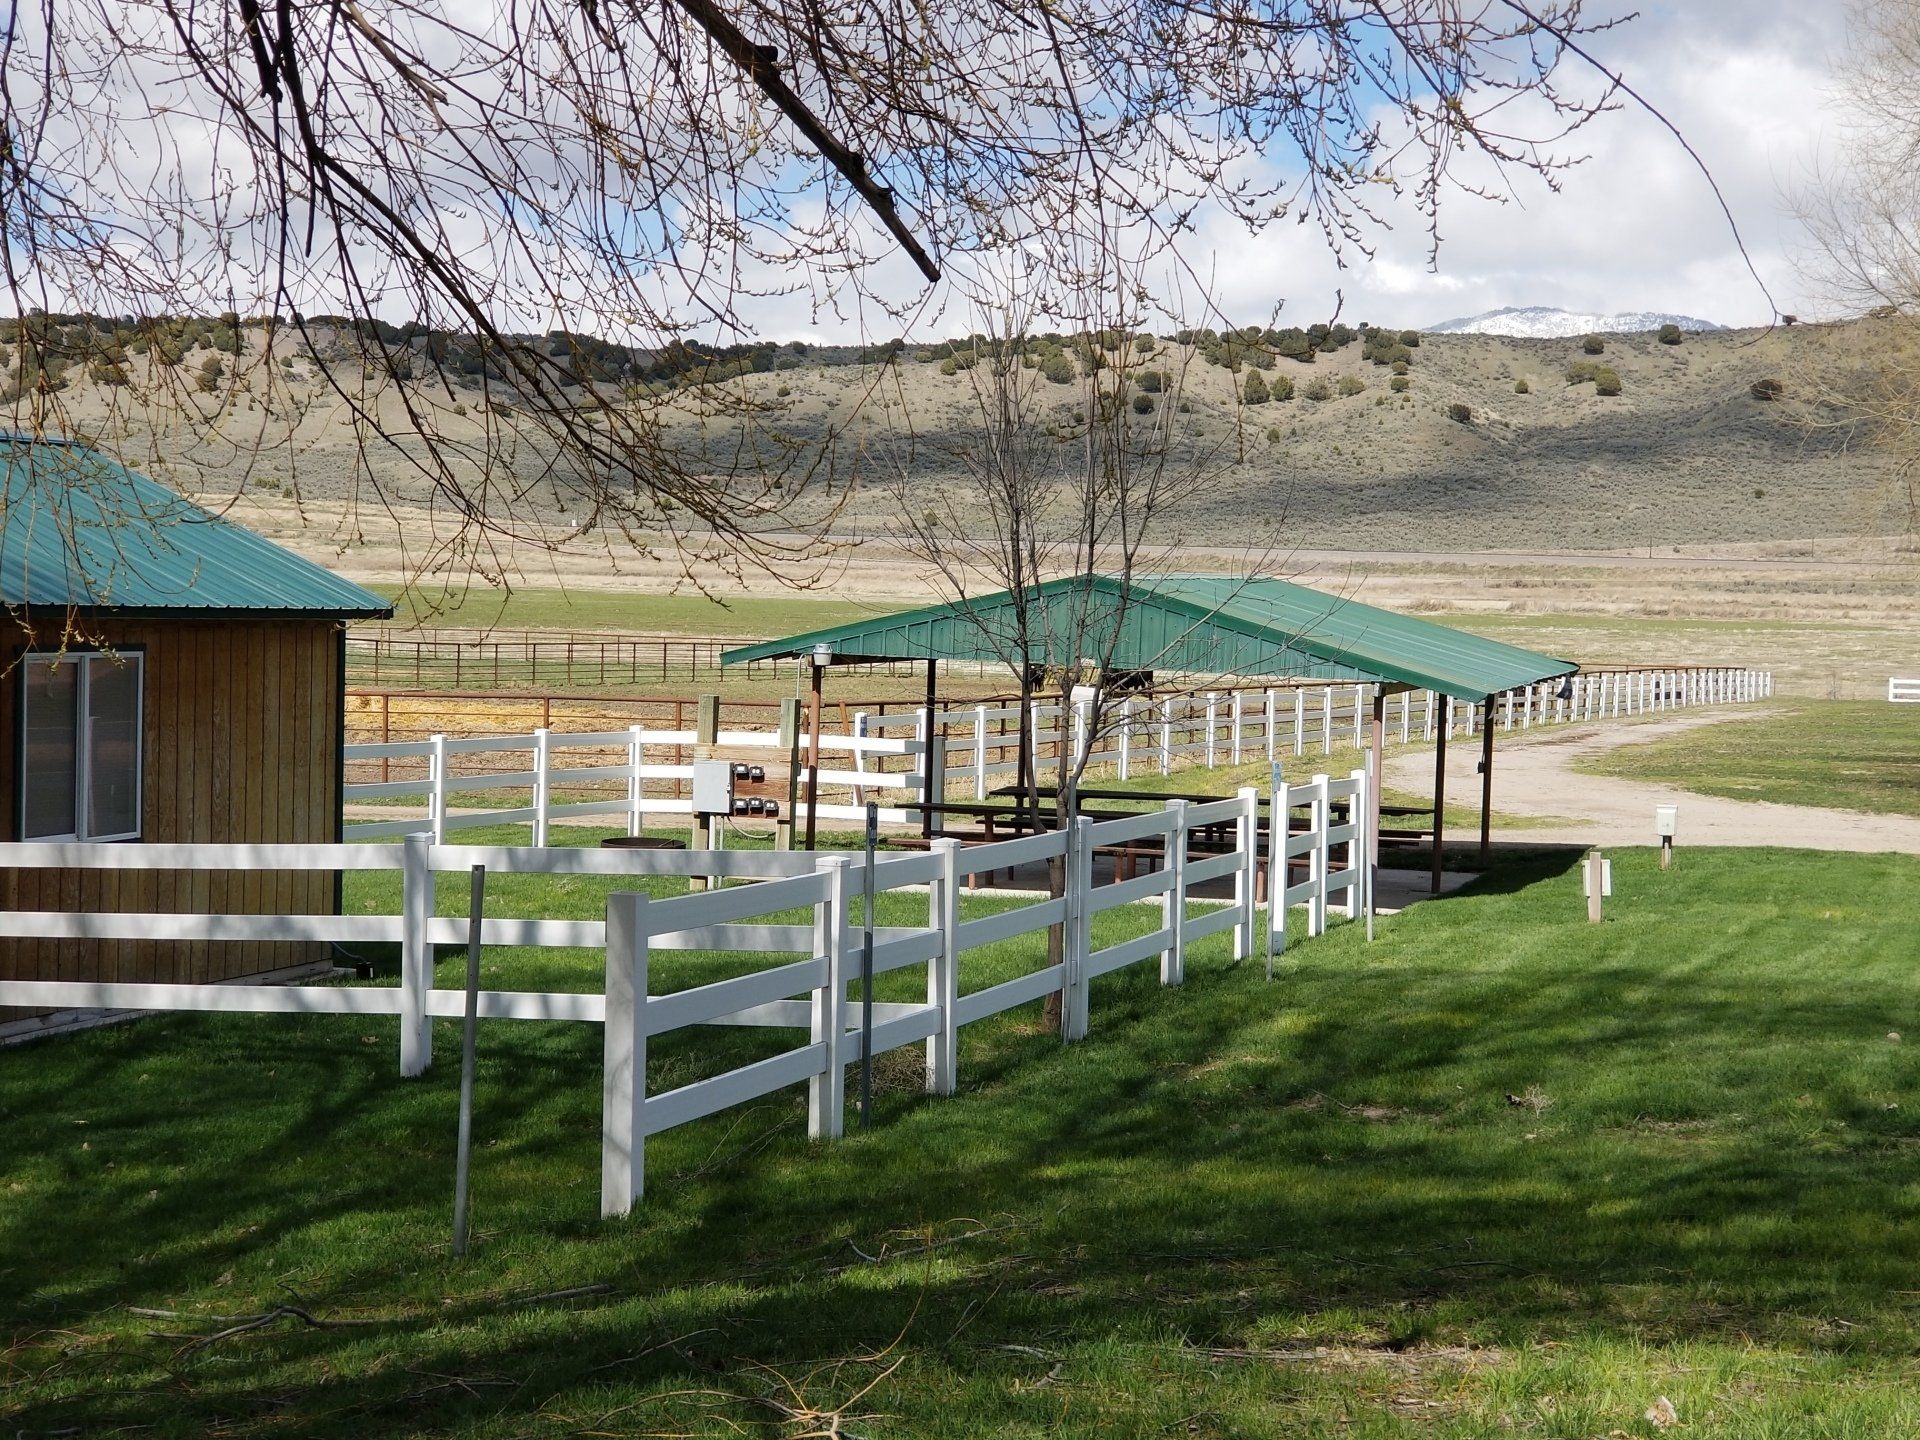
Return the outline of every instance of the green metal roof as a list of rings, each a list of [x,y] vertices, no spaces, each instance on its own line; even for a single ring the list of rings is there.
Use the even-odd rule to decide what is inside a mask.
[[[1078,576],[1046,583],[1030,590],[1028,664],[1073,664],[1075,645],[1100,651],[1117,634],[1110,667],[1190,674],[1403,684],[1471,701],[1576,671],[1578,665],[1444,626],[1279,580],[1196,576],[1158,576],[1125,582],[1106,576]],[[723,664],[808,654],[818,644],[831,644],[836,660],[933,659],[1016,664],[1017,607],[1008,591],[725,651]]]
[[[0,605],[146,613],[166,611],[263,612],[346,618],[388,617],[394,612],[390,602],[225,519],[211,515],[159,483],[74,442],[0,434]]]

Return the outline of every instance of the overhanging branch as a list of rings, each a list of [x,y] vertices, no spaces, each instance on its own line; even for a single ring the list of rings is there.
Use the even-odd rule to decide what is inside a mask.
[[[898,215],[892,189],[872,179],[863,156],[839,142],[780,75],[777,51],[771,46],[753,44],[711,0],[677,0],[678,6],[697,22],[860,195],[905,249],[929,282],[939,282],[942,272]]]

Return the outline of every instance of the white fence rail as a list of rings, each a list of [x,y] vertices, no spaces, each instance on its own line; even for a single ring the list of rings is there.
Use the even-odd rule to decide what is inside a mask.
[[[346,827],[351,839],[389,838],[427,826],[437,842],[463,827],[530,821],[536,844],[545,844],[552,819],[603,816],[639,834],[648,816],[690,816],[691,765],[649,758],[691,753],[695,731],[633,728],[587,733],[541,729],[522,735],[348,745],[348,762],[413,765],[414,776],[345,786],[346,804],[414,800],[423,814],[394,819],[358,818]],[[1065,744],[1087,752],[1089,766],[1129,777],[1178,769],[1279,761],[1364,742],[1370,724],[1371,686],[1324,684],[1167,697],[1121,697],[1095,727],[1088,706],[1032,705],[1030,746],[1035,767]],[[888,824],[919,820],[931,770],[935,800],[959,794],[981,802],[1019,769],[1019,706],[979,705],[852,716],[847,733],[822,735],[821,794],[846,792],[845,802],[821,801],[822,819],[859,819],[869,798],[879,803]],[[1594,671],[1496,696],[1490,721],[1504,732],[1759,700],[1772,695],[1771,672],[1748,669],[1680,668]],[[1478,733],[1483,712],[1428,691],[1408,691],[1387,697],[1383,736],[1388,745]],[[722,730],[714,743],[733,753],[763,752],[784,773],[787,753],[771,730]],[[495,808],[459,806],[456,797],[511,791],[515,802]]]
[[[1909,678],[1891,677],[1888,682],[1888,693],[1887,698],[1890,703],[1920,703],[1920,678]]]
[[[484,865],[490,873],[618,876],[668,875],[754,881],[662,899],[627,891],[611,896],[604,921],[482,916],[482,944],[604,950],[607,979],[602,994],[483,990],[476,1001],[480,1019],[592,1022],[604,1025],[602,1213],[624,1214],[642,1194],[646,1137],[804,1081],[808,1087],[809,1134],[827,1139],[842,1133],[846,1064],[908,1045],[924,1044],[927,1090],[950,1095],[957,1085],[959,1028],[1058,991],[1064,1039],[1086,1036],[1093,979],[1153,959],[1165,984],[1180,984],[1190,944],[1230,930],[1238,958],[1286,945],[1286,905],[1305,905],[1310,935],[1325,930],[1329,898],[1339,894],[1349,917],[1369,906],[1366,775],[1282,788],[1266,806],[1253,788],[1207,805],[1176,801],[1161,809],[969,848],[944,838],[923,854],[881,856],[873,869],[876,894],[925,889],[926,924],[876,928],[871,959],[876,976],[913,966],[925,970],[925,1003],[876,1003],[870,1038],[860,1030],[847,988],[860,969],[862,943],[853,900],[865,860],[844,854],[445,846],[416,833],[399,845],[0,844],[0,869],[400,871],[403,898],[399,915],[255,915],[0,911],[0,937],[171,940],[279,940],[398,943],[401,953],[398,986],[151,984],[77,980],[0,980],[0,1006],[397,1016],[402,1075],[421,1075],[432,1062],[432,1019],[462,1014],[465,992],[434,987],[433,949],[465,940],[468,920],[434,915],[435,876]],[[645,1087],[647,1044],[653,1037],[705,1025],[788,1028],[805,1034],[790,1050],[658,1094]],[[1065,894],[962,919],[961,896],[969,877],[1057,859],[1065,862]],[[1061,960],[969,991],[966,953],[1061,928]],[[655,995],[649,970],[658,951],[736,952],[754,963],[740,975]],[[1156,907],[1158,921],[1148,933],[1094,947],[1096,916],[1129,904]],[[1227,891],[1203,906],[1194,890],[1211,882]],[[1304,813],[1305,831],[1291,836],[1285,819]]]

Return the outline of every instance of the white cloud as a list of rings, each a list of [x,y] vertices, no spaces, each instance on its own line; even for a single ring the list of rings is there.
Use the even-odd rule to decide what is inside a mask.
[[[1416,325],[1509,305],[1554,305],[1574,310],[1666,309],[1728,324],[1764,324],[1770,317],[1769,301],[1743,263],[1732,231],[1701,171],[1661,121],[1625,100],[1621,109],[1580,132],[1568,148],[1589,158],[1564,176],[1557,194],[1530,174],[1506,181],[1483,165],[1465,167],[1461,178],[1512,189],[1501,204],[1456,190],[1443,201],[1438,269],[1428,266],[1428,234],[1411,205],[1393,211],[1394,230],[1378,237],[1373,259],[1351,252],[1343,269],[1317,227],[1283,222],[1252,238],[1223,218],[1203,226],[1182,249],[1195,273],[1212,277],[1221,312],[1244,323],[1265,319],[1281,301],[1291,323],[1332,317]],[[1787,194],[1812,168],[1841,118],[1832,92],[1847,8],[1838,0],[1665,0],[1591,42],[1590,49],[1678,127],[1718,183],[1755,267],[1780,311],[1806,313],[1817,308],[1793,262],[1802,239],[1789,213]],[[792,301],[758,308],[753,320],[777,338],[831,339],[859,328],[799,315]],[[950,310],[915,333],[967,326]]]

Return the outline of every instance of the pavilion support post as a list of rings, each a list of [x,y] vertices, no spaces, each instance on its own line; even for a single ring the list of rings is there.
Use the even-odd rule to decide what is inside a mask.
[[[922,837],[930,839],[934,833],[935,813],[931,807],[945,799],[935,771],[936,750],[940,750],[935,738],[938,731],[937,710],[937,658],[927,659],[925,694],[925,733],[922,760],[923,783],[922,790],[923,801],[921,831]]]
[[[1431,882],[1431,893],[1438,895],[1442,885],[1445,793],[1447,745],[1450,722],[1450,710],[1442,710],[1441,721],[1435,728],[1436,745],[1433,796],[1433,840]],[[1452,700],[1445,696],[1436,696],[1436,703],[1449,708]]]
[[[713,759],[719,727],[719,695],[701,695],[697,699],[695,760]],[[720,817],[697,813],[693,817],[690,848],[695,851],[713,850],[726,820]],[[689,878],[689,892],[697,892],[718,887],[716,883],[706,877],[696,875]]]
[[[806,814],[804,848],[809,852],[816,850],[818,786],[822,716],[823,667],[815,657],[810,662],[809,736],[806,785]]]
[[[1491,828],[1491,810],[1494,748],[1493,701],[1490,696],[1485,703],[1481,763],[1480,864],[1484,870],[1490,863]]]
[[[775,850],[790,851],[794,848],[800,781],[800,700],[796,697],[786,697],[781,702],[779,726],[779,746],[785,754],[787,775],[787,788],[784,813],[775,823]]]
[[[1374,685],[1371,706],[1370,745],[1367,760],[1369,798],[1368,837],[1369,894],[1373,893],[1372,886],[1379,864],[1379,844],[1385,727],[1386,689],[1381,685]],[[1284,830],[1275,828],[1276,844],[1284,845]]]

